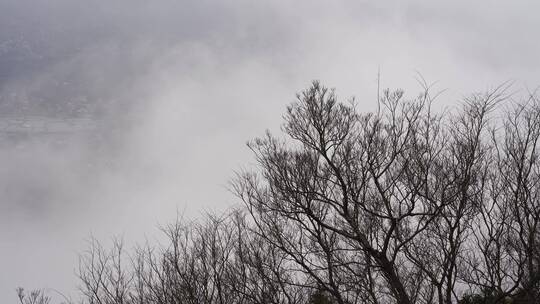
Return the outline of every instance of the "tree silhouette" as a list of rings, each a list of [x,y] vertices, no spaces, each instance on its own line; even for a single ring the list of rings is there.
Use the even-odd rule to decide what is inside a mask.
[[[333,304],[333,302],[327,294],[320,288],[318,289],[310,295],[308,304]]]
[[[537,148],[540,135],[540,110],[538,100],[534,95],[513,104],[505,111],[497,112],[500,102],[507,99],[505,86],[467,98],[455,112],[437,114],[432,111],[433,98],[428,88],[414,100],[405,100],[402,91],[385,91],[380,100],[380,110],[376,113],[358,114],[354,104],[339,103],[334,92],[316,82],[298,96],[298,101],[287,108],[283,130],[289,138],[281,139],[269,134],[250,143],[260,169],[240,174],[235,184],[236,192],[246,205],[261,236],[288,256],[297,273],[322,286],[340,303],[454,303],[460,299],[465,284],[471,290],[494,290],[496,295],[490,302],[500,303],[520,290],[530,290],[538,284],[539,253],[538,249],[540,210],[538,197],[540,176]]]
[[[540,100],[533,94],[517,101],[508,98],[506,84],[484,93],[473,94],[450,111],[434,112],[434,96],[427,85],[417,99],[405,99],[403,91],[384,90],[375,113],[360,113],[354,101],[340,102],[333,91],[314,81],[287,109],[282,129],[286,137],[268,134],[247,144],[254,153],[257,165],[254,169],[239,172],[230,187],[244,205],[221,216],[210,215],[202,222],[185,223],[180,220],[163,229],[169,241],[164,247],[143,246],[131,253],[126,253],[120,241],[110,251],[91,240],[89,250],[82,255],[79,272],[84,304],[213,303],[361,304],[420,304],[535,303],[539,297],[540,273],[540,165],[538,150],[540,139]]]

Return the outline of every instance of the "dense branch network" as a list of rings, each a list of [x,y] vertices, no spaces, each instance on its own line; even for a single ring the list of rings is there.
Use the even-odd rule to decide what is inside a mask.
[[[540,295],[540,169],[537,150],[540,137],[540,102],[534,94],[516,103],[509,99],[506,85],[467,98],[455,110],[439,113],[432,110],[433,98],[428,87],[414,100],[406,100],[402,91],[383,91],[377,113],[359,113],[354,102],[339,102],[334,92],[315,81],[286,111],[283,127],[285,139],[269,134],[249,143],[258,165],[254,170],[239,172],[231,184],[231,190],[243,201],[243,206],[223,216],[210,216],[201,223],[184,224],[180,221],[165,228],[169,246],[157,248],[145,245],[128,255],[118,241],[110,252],[93,240],[88,252],[82,255],[79,273],[84,304],[193,303],[284,303],[291,304],[314,303],[430,304],[473,303],[533,303]]]

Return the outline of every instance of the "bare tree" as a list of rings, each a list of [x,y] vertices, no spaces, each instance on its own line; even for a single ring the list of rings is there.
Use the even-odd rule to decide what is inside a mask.
[[[529,293],[538,286],[538,215],[540,211],[537,198],[538,161],[536,152],[540,112],[534,95],[525,104],[520,103],[504,117],[492,117],[501,101],[508,99],[506,84],[484,94],[475,94],[464,101],[458,110],[445,115],[432,113],[433,99],[428,88],[416,99],[405,100],[401,91],[385,91],[380,100],[380,110],[376,113],[359,114],[353,104],[339,103],[334,92],[315,82],[288,109],[283,127],[290,140],[279,139],[269,134],[250,143],[259,165],[259,171],[241,173],[233,184],[234,190],[247,206],[260,235],[294,261],[298,275],[306,276],[334,297],[337,303],[455,303],[467,292],[488,290],[498,295],[491,300],[496,303],[521,293]]]
[[[523,300],[528,299],[532,303],[538,296],[540,277],[539,241],[540,223],[539,183],[538,142],[540,138],[540,105],[536,96],[532,95],[523,103],[514,104],[505,114],[504,122],[500,128],[492,130],[492,152],[491,169],[488,174],[486,196],[480,206],[479,214],[473,233],[474,237],[468,254],[463,261],[465,272],[465,281],[498,299],[503,299],[513,295]]]
[[[276,303],[301,304],[306,299],[304,289],[298,286],[296,278],[292,277],[286,268],[287,262],[284,255],[251,231],[242,212],[234,211],[224,216],[208,216],[203,222],[186,224],[179,220],[163,229],[168,239],[168,246],[164,247],[139,246],[130,256],[123,249],[123,243],[115,240],[113,250],[107,251],[95,240],[90,241],[90,249],[82,256],[79,273],[85,302],[92,304],[97,303],[101,304],[184,303],[200,304],[253,303],[259,304]]]
[[[339,102],[334,91],[315,82],[287,109],[282,130],[288,137],[280,138],[270,134],[249,143],[257,162],[257,168],[239,173],[230,187],[244,203],[244,207],[219,216],[209,215],[202,221],[185,223],[181,219],[163,229],[168,241],[165,246],[144,245],[126,253],[121,241],[115,241],[111,250],[107,250],[95,240],[90,241],[89,250],[82,255],[79,271],[84,304],[168,304],[172,303],[213,304],[282,304],[330,303],[413,304],[534,303],[540,296],[540,166],[538,154],[540,135],[540,102],[534,93],[523,100],[513,101],[507,93],[509,86],[505,84],[485,93],[473,94],[451,111],[437,112],[433,110],[434,97],[428,85],[414,100],[405,99],[403,91],[383,91],[376,113],[359,113],[353,100],[347,103]],[[19,298],[23,304],[48,302],[32,302],[21,292]]]
[[[20,304],[49,304],[51,300],[49,296],[47,296],[44,290],[33,290],[29,292],[25,292],[24,288],[19,287],[16,290],[19,301]]]

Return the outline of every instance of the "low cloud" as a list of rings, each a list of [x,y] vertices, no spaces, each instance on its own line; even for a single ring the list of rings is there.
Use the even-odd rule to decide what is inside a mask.
[[[375,105],[377,71],[381,71],[383,86],[405,88],[414,96],[418,87],[414,77],[419,70],[428,80],[439,81],[441,88],[450,88],[439,102],[450,105],[461,96],[512,79],[525,86],[537,86],[539,66],[535,57],[540,49],[540,42],[534,39],[539,23],[530,4],[523,3],[495,9],[463,1],[442,6],[428,1],[416,1],[411,4],[393,3],[302,1],[292,4],[286,1],[132,1],[70,1],[64,0],[16,1],[0,2],[0,120],[12,118],[93,121],[94,127],[84,130],[72,129],[65,132],[28,132],[10,139],[3,138],[0,148],[0,249],[4,253],[0,265],[0,301],[9,302],[14,299],[16,286],[57,288],[74,294],[77,253],[84,249],[84,239],[91,234],[103,239],[120,234],[133,241],[155,236],[157,223],[166,223],[180,211],[192,218],[207,210],[222,210],[237,202],[225,187],[234,170],[253,161],[244,143],[268,129],[278,130],[282,113],[297,92],[315,78],[337,88],[340,97],[345,98],[355,95],[361,107],[368,111]]]

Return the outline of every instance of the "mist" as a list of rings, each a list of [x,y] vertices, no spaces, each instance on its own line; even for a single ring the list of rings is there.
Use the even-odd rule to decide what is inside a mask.
[[[535,38],[540,27],[536,2],[515,2],[492,7],[487,3],[460,1],[442,5],[427,1],[375,3],[366,1],[188,1],[86,1],[50,0],[28,1],[0,0],[0,124],[2,130],[0,149],[0,303],[14,303],[16,287],[51,288],[76,297],[76,271],[78,254],[83,251],[90,236],[106,241],[116,235],[124,236],[128,244],[159,238],[159,224],[165,224],[179,215],[193,219],[206,212],[220,212],[240,202],[227,190],[227,183],[237,169],[251,164],[252,156],[244,142],[264,133],[266,129],[278,130],[286,106],[295,99],[295,94],[316,78],[336,89],[341,99],[355,96],[360,107],[370,110],[376,105],[378,73],[382,87],[404,88],[413,98],[420,87],[416,79],[419,74],[445,92],[438,102],[443,106],[451,106],[463,96],[512,80],[517,90],[534,90],[538,84],[540,41]]]

